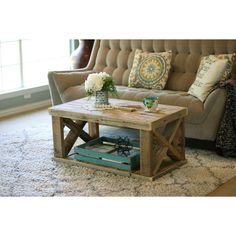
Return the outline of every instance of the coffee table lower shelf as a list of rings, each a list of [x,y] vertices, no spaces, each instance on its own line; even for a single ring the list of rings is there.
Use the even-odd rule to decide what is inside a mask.
[[[137,171],[128,171],[120,170],[113,168],[105,166],[93,164],[76,160],[73,156],[69,156],[65,158],[62,158],[54,157],[53,160],[61,162],[75,164],[81,166],[95,169],[121,175],[130,177],[139,178],[152,181],[159,177],[185,164],[186,164],[187,160],[186,159],[169,163],[163,163],[163,167],[161,167],[157,173],[153,176],[147,176],[141,175],[139,170]]]

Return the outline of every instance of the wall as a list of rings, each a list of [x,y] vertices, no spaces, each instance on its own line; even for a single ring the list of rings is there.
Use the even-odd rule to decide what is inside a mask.
[[[48,86],[46,85],[47,86],[43,86],[36,88],[21,90],[14,93],[1,94],[0,97],[0,118],[10,115],[17,114],[15,113],[23,112],[43,107],[47,107],[51,106],[50,95]]]

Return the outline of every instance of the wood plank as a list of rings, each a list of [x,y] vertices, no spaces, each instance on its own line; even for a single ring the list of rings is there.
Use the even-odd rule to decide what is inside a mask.
[[[186,158],[185,160],[177,161],[172,164],[169,165],[163,168],[162,168],[156,173],[155,174],[153,177],[153,180],[162,176],[169,172],[170,172],[175,169],[178,168],[183,165],[187,163],[187,162]]]
[[[152,167],[153,169],[153,135],[152,131],[148,131],[140,130],[140,173],[145,176],[152,176],[153,174]]]
[[[64,163],[69,164],[76,165],[80,166],[108,172],[124,176],[142,179],[145,180],[153,181],[158,178],[171,171],[187,163],[187,161],[186,159],[181,161],[175,162],[174,164],[167,166],[159,171],[156,175],[150,176],[144,176],[138,171],[132,172],[120,170],[108,167],[98,165],[89,163],[81,162],[74,159],[72,158],[74,157],[68,157],[62,158],[54,157],[53,160]]]
[[[74,144],[78,138],[79,137],[79,133],[74,130],[70,130],[66,137],[64,141],[65,145],[64,143],[65,147],[65,155],[69,155],[68,154],[71,150]]]
[[[153,175],[149,177],[147,176],[143,176],[140,172],[140,171],[131,172],[131,177],[138,178],[142,178],[140,179],[146,180],[153,181],[162,176],[178,168],[187,163],[187,162],[186,158],[185,160],[177,161],[171,164],[166,165],[166,166],[161,168],[158,172]]]
[[[49,112],[51,115],[74,119],[82,120],[97,123],[130,128],[148,130],[152,130],[152,128],[163,126],[171,121],[184,116],[187,114],[187,109],[182,107],[175,106],[159,105],[160,110],[154,113],[150,113],[144,112],[144,109],[142,103],[137,101],[131,101],[115,99],[111,99],[109,100],[112,105],[121,104],[126,105],[132,105],[142,107],[131,113],[115,109],[113,110],[98,111],[94,110],[89,110],[93,101],[86,98],[66,103],[49,108]]]
[[[154,176],[158,171],[160,168],[163,161],[166,156],[166,153],[167,149],[168,148],[164,147],[156,154],[156,160],[157,160],[155,164],[155,167],[153,172]]]
[[[77,138],[79,136],[82,140],[86,142],[92,139],[92,137],[83,130],[83,128],[85,124],[84,122],[80,123],[74,122],[74,121],[67,118],[68,119],[63,118],[63,120],[66,124],[68,128],[69,127],[70,128],[72,132],[71,132],[67,135],[71,136],[70,135],[76,136],[77,134]],[[71,137],[71,141],[73,139],[75,139]],[[69,138],[68,139],[69,141]]]
[[[109,172],[115,174],[121,175],[123,176],[137,178],[145,180],[153,181],[155,179],[152,177],[143,176],[137,171],[133,172],[120,170],[108,167],[98,165],[89,163],[81,162],[74,159],[73,158],[73,157],[60,158],[54,157],[53,160],[64,163],[74,165],[76,165],[89,168],[95,169],[97,170]]]
[[[55,137],[54,148],[56,157],[64,157],[69,152],[73,145],[72,144],[77,139],[77,135],[86,141],[99,136],[99,131],[98,124],[110,125],[111,126],[132,128],[140,130],[140,171],[134,173],[144,178],[153,179],[158,174],[162,173],[179,165],[185,161],[184,140],[184,119],[179,128],[173,124],[169,124],[174,121],[182,118],[187,115],[187,108],[175,106],[159,105],[160,110],[154,113],[145,113],[141,102],[115,99],[111,99],[109,100],[112,105],[120,104],[137,106],[138,107],[137,111],[129,112],[118,110],[113,110],[99,111],[88,109],[93,101],[86,98],[81,99],[49,108],[49,114],[51,114],[54,120],[58,118],[54,125],[53,132]],[[164,145],[161,148],[160,157],[154,171],[153,144],[153,131],[159,144]],[[166,154],[175,160],[172,166],[163,171],[163,167],[162,162]],[[63,124],[59,123],[64,119],[67,126],[71,129],[68,135],[64,141]],[[158,129],[160,132],[166,125],[169,129],[165,137],[154,130]],[[89,128],[91,136],[84,131],[83,127],[86,122],[89,122]],[[100,165],[98,169],[102,169]]]
[[[185,158],[185,121],[183,117],[181,120],[181,122],[175,135],[173,139],[172,145],[174,149],[178,151],[179,155],[176,156],[172,149],[168,151],[168,156],[169,156],[174,160],[184,160]]]
[[[59,117],[56,117],[52,116],[52,123],[53,137],[54,151],[54,155],[57,157],[62,158],[66,156],[65,152],[64,139],[64,132],[63,123],[63,119]]]
[[[95,165],[107,166],[118,169],[127,170],[125,171],[130,171],[131,169],[131,165],[127,165],[120,162],[121,163],[115,162],[110,162],[112,161],[97,158],[93,158],[80,155],[76,155],[76,159],[83,162],[97,164]]]
[[[169,137],[168,141],[169,143],[173,143],[172,142],[176,134],[177,130],[178,130],[180,125],[182,121],[182,118],[172,123],[175,123],[171,133],[170,139]]]
[[[160,117],[159,119],[152,123],[152,129],[155,129],[165,126],[171,122],[172,122],[181,118],[185,117],[187,114],[187,110],[182,110],[175,113],[171,114],[168,114],[170,115]]]
[[[124,115],[124,114],[121,115],[112,113],[112,117],[103,115],[105,116],[100,117],[95,114],[94,115],[90,114],[78,114],[71,112],[63,111],[65,112],[59,111],[55,111],[51,113],[54,117],[55,116],[66,118],[70,117],[71,119],[76,120],[80,120],[94,123],[98,123],[103,125],[107,125],[117,127],[131,128],[135,129],[152,130],[151,124],[152,123],[147,120],[145,121],[146,117],[139,118],[139,122],[135,117],[129,120],[127,120],[128,114]],[[121,112],[122,113],[122,111],[117,111],[117,113]]]
[[[163,160],[167,155],[168,148],[169,150],[171,145],[172,149],[176,150],[175,149],[171,144],[173,140],[176,135],[176,133],[178,130],[182,121],[183,121],[182,118],[172,122],[167,125],[165,130],[163,136],[159,134],[159,133],[156,129],[154,132],[155,136],[163,146],[163,148],[160,152],[156,154],[157,160],[155,168],[153,173],[156,174],[159,170],[161,166]],[[181,154],[180,154],[176,156],[173,155],[175,160],[182,160],[181,158]],[[159,139],[162,138],[162,141]],[[176,152],[175,153],[176,155]]]
[[[86,122],[84,121],[74,121],[71,119],[67,118],[63,118],[63,121],[64,123],[68,128],[76,130],[77,129],[83,129],[84,125],[85,127]]]
[[[165,146],[168,149],[175,155],[177,159],[181,159],[182,161],[181,153],[179,153],[179,151],[174,148],[168,140],[167,140],[160,134],[156,131],[154,130],[155,137],[161,145]]]
[[[98,138],[99,136],[99,125],[98,123],[90,122],[88,123],[89,135],[93,138]]]
[[[68,164],[69,163],[74,164],[85,167],[92,168],[98,170],[110,172],[116,174],[122,175],[125,176],[129,176],[131,175],[129,171],[125,171],[116,169],[110,167],[102,166],[90,163],[83,162],[73,159],[73,157],[68,157],[62,158],[54,157],[53,159],[56,161],[63,162]]]

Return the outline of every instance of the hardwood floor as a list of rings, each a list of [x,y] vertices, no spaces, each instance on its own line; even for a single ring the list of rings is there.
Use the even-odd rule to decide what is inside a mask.
[[[236,176],[234,177],[219,187],[209,194],[207,195],[210,196],[217,196],[221,197],[220,196],[224,197],[229,196],[236,196]]]

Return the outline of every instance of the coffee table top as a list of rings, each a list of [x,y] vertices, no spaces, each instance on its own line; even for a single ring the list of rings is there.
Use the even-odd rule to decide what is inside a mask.
[[[187,108],[176,106],[165,105],[159,104],[157,112],[153,113],[149,113],[144,111],[144,107],[142,102],[116,99],[109,99],[110,104],[115,106],[130,105],[139,105],[141,108],[133,112],[115,109],[107,110],[97,110],[93,107],[94,101],[94,97],[90,98],[84,98],[58,105],[49,108],[49,113],[50,115],[64,118],[68,118],[76,120],[80,120],[102,124],[107,125],[122,127],[131,128],[142,130],[148,130],[150,131],[155,128],[161,127],[166,124],[178,118],[185,117],[187,114]]]

